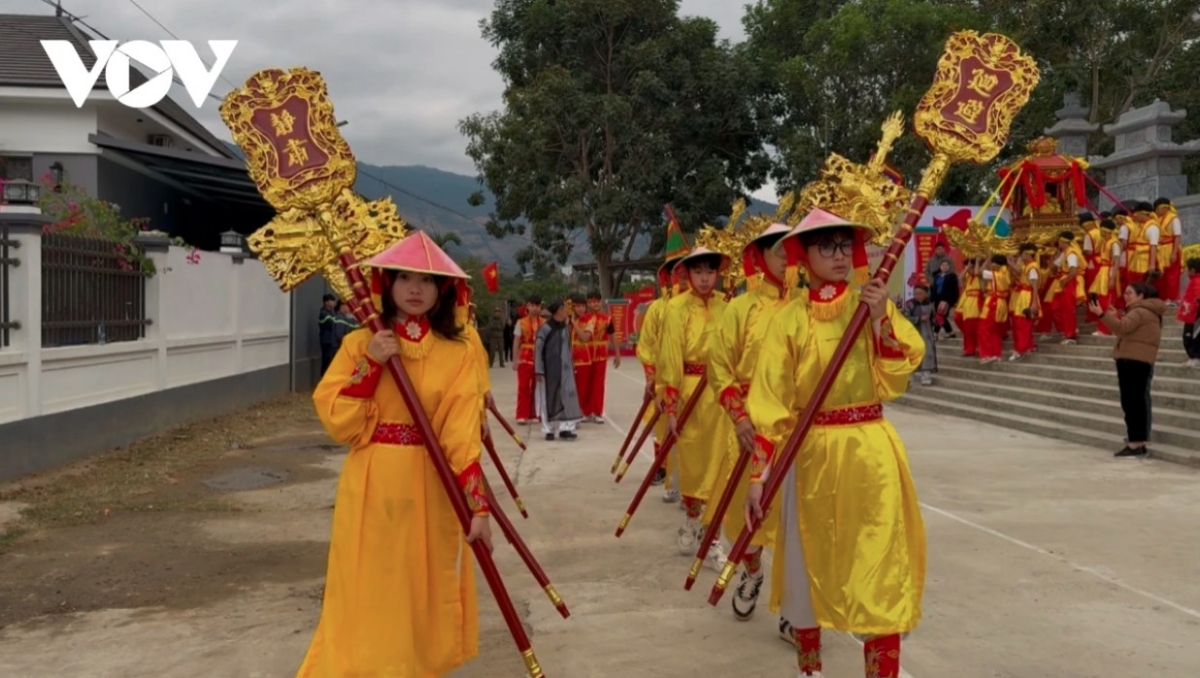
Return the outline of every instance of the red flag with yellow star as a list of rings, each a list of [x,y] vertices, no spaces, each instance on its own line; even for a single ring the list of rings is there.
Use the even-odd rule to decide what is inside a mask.
[[[497,293],[499,286],[498,263],[494,261],[486,266],[482,270],[482,274],[487,288],[490,293]]]

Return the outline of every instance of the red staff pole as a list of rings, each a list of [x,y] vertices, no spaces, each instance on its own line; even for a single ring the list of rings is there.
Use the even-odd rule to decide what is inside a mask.
[[[520,448],[523,451],[527,451],[527,447],[525,443],[515,431],[511,425],[499,411],[496,407],[494,403],[489,403],[487,407],[492,414]]]
[[[638,431],[639,425],[649,405],[653,399],[650,395],[646,395],[627,433],[610,470],[611,475],[617,473],[619,465],[635,434]],[[640,440],[644,442],[645,436]]]
[[[499,507],[490,486],[485,482],[485,490],[492,505],[492,511],[497,523],[505,537],[514,548],[540,586],[542,586],[547,596],[563,618],[568,618],[570,614],[569,610],[544,571],[505,513]]]
[[[630,504],[615,533],[618,538],[622,535],[652,483],[655,476],[665,461],[668,452],[673,445],[677,436],[672,431],[661,446],[644,479]],[[707,383],[707,374],[701,376],[696,388],[680,413],[676,428],[680,428],[690,415]]]
[[[517,507],[523,518],[528,518],[527,512],[515,486],[504,466],[495,448],[494,442],[490,436],[483,439],[483,443],[489,456],[509,493],[512,497]]]

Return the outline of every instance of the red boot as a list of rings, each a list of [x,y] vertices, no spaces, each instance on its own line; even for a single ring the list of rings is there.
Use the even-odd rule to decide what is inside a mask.
[[[900,636],[896,634],[885,636],[877,637],[865,643],[864,648],[865,672],[866,678],[900,678]]]
[[[821,650],[821,630],[819,626],[813,628],[793,629],[798,655],[800,677],[804,678],[820,676],[822,671]]]

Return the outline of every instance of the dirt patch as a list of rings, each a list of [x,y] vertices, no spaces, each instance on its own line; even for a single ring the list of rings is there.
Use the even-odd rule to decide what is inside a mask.
[[[13,521],[10,509],[0,540],[0,629],[20,622],[52,623],[70,613],[112,609],[187,609],[208,606],[266,584],[291,584],[321,577],[327,558],[327,530],[282,530],[271,539],[246,539],[236,525],[274,524],[281,519],[323,521],[333,500],[333,486],[313,482],[336,478],[340,448],[331,444],[315,417],[309,397],[296,396],[265,404],[249,411],[176,429],[53,472],[20,480],[0,489],[0,506],[15,507],[21,516]],[[296,507],[296,495],[306,497],[304,507]]]

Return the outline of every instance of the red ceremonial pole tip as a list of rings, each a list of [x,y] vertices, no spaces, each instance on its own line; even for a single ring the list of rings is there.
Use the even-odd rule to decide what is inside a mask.
[[[692,590],[694,584],[696,579],[690,576],[689,575],[685,583],[685,590],[689,591]]]
[[[714,586],[710,594],[709,599],[709,604],[713,606],[719,605],[718,604],[723,595],[724,591],[718,587]]]
[[[521,508],[520,512],[521,516],[525,519],[529,518],[528,512]]]
[[[557,608],[563,618],[566,619],[570,617],[570,612],[565,604],[558,604]]]

